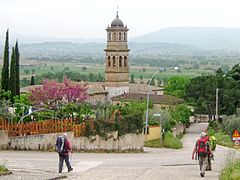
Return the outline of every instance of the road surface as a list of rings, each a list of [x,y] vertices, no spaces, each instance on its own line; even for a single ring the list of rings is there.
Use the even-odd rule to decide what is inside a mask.
[[[159,149],[155,148],[145,148],[145,153],[74,153],[72,157],[72,165],[74,170],[68,174],[65,167],[62,174],[57,174],[58,161],[58,157],[57,153],[53,152],[16,151],[0,151],[0,163],[4,163],[13,173],[13,175],[2,177],[0,179],[27,179],[34,180],[45,179],[43,180],[59,177],[66,177],[66,179],[95,180],[105,179],[108,180],[174,180],[194,180],[201,179],[198,165],[196,161],[191,160],[191,156],[192,150],[200,132],[206,129],[207,124],[201,123],[193,124],[187,131],[182,140],[184,147],[179,150],[175,150],[163,148]],[[226,158],[230,151],[228,148],[217,146],[215,154],[215,160],[213,163],[213,171],[207,172],[204,178],[210,180],[217,179],[220,171],[224,166]]]

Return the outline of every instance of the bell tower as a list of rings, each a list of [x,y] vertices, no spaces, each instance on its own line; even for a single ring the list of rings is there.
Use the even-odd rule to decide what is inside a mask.
[[[125,26],[124,26],[123,22],[119,19],[118,12],[117,13],[116,18],[113,20],[110,27],[108,26],[106,30],[107,32],[107,45],[105,51],[106,52],[105,61],[106,66],[105,67],[105,88],[108,92],[110,97],[112,97],[123,94],[129,92],[129,53],[130,49],[128,49],[127,33],[129,29]]]

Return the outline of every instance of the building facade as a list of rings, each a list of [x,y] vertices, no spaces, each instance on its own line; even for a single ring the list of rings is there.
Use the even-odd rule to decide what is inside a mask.
[[[127,33],[129,29],[123,24],[122,20],[119,19],[118,13],[117,12],[116,18],[112,21],[111,26],[108,26],[106,30],[107,32],[107,45],[105,51],[106,54],[105,59],[105,88],[110,98],[119,95],[129,92],[129,53],[130,49],[128,49],[128,42]]]

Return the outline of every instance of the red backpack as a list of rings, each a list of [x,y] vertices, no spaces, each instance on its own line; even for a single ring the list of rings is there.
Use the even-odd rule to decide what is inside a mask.
[[[207,145],[207,138],[200,138],[197,143],[197,148],[198,156],[205,157],[206,157],[208,152]]]

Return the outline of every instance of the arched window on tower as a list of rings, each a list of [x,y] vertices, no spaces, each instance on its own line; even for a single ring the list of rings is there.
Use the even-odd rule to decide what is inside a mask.
[[[122,56],[120,56],[119,59],[119,67],[122,67]]]
[[[113,39],[115,42],[116,38],[116,33],[114,31],[113,35]]]
[[[124,56],[124,67],[127,67],[127,56]]]
[[[109,33],[108,36],[108,40],[111,41],[111,33]]]
[[[119,34],[119,41],[123,40],[122,39],[122,36],[121,38],[122,34],[120,32]]]
[[[108,67],[112,66],[111,65],[111,58],[112,57],[108,56]]]
[[[123,36],[124,42],[126,39],[126,33],[124,33]]]
[[[116,67],[116,63],[115,56],[113,56],[113,67]]]

